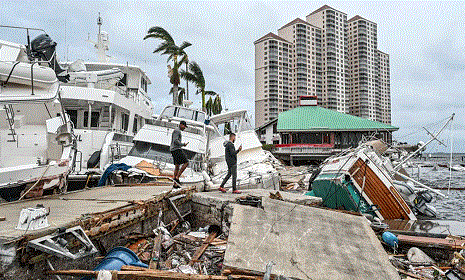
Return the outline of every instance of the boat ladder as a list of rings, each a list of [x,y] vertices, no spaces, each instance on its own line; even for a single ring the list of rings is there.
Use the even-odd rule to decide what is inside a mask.
[[[6,115],[6,119],[8,123],[10,131],[11,132],[7,135],[11,135],[13,139],[11,140],[6,140],[9,142],[16,142],[16,135],[14,124],[14,110],[12,105],[10,104],[6,105],[4,105],[4,107]]]

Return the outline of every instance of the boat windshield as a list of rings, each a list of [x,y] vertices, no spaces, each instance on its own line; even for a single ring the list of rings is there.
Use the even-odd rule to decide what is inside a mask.
[[[133,147],[129,153],[129,156],[139,157],[148,159],[153,160],[160,160],[164,162],[171,163],[173,164],[173,160],[171,154],[169,150],[169,146],[141,141],[136,141]],[[184,150],[187,158],[191,160],[195,157],[196,153],[188,150]]]
[[[195,121],[199,122],[204,123],[206,117],[205,113],[200,111],[194,110],[187,108],[171,106],[167,106],[163,111],[161,115],[163,117],[176,117]]]

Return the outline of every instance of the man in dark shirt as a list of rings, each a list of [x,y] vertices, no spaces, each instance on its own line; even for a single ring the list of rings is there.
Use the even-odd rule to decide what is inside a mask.
[[[175,129],[172,134],[172,138],[170,147],[170,151],[172,155],[174,164],[175,165],[174,174],[173,180],[176,181],[172,187],[179,188],[181,184],[179,179],[184,171],[188,165],[188,160],[185,154],[182,150],[182,147],[187,146],[188,143],[181,143],[181,133],[187,126],[186,121],[181,121],[178,128]]]
[[[226,192],[226,189],[224,189],[224,186],[228,179],[232,176],[232,192],[236,194],[240,194],[241,192],[240,191],[236,189],[237,167],[237,155],[242,149],[242,145],[240,146],[238,150],[235,150],[234,142],[235,142],[236,135],[232,132],[229,137],[229,141],[228,141],[224,143],[225,149],[225,159],[228,167],[228,171],[227,175],[224,179],[219,188],[220,192]]]

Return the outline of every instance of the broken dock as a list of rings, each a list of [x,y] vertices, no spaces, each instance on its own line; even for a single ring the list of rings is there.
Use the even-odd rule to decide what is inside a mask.
[[[394,267],[390,264],[386,253],[364,217],[313,207],[321,204],[321,198],[261,189],[245,190],[242,195],[225,194],[218,192],[198,192],[193,188],[174,190],[165,184],[126,186],[112,186],[79,191],[71,193],[0,205],[0,216],[5,216],[5,221],[0,221],[0,279],[55,279],[56,275],[61,275],[62,279],[78,279],[69,277],[97,276],[99,272],[93,271],[106,253],[116,246],[127,246],[129,236],[141,236],[145,238],[154,238],[153,252],[158,251],[157,256],[173,253],[183,242],[200,244],[193,255],[187,254],[191,261],[181,266],[170,261],[171,272],[157,269],[166,265],[160,258],[146,257],[148,268],[123,266],[120,271],[112,271],[115,279],[257,279],[284,277],[298,279],[400,279]],[[47,217],[49,226],[38,230],[16,230],[21,210],[38,204],[50,210]],[[56,237],[75,228],[82,228],[81,239],[88,238],[95,249],[71,250],[71,245],[64,246]],[[216,244],[212,249],[222,251],[219,275],[206,275],[206,270],[195,270],[210,254],[206,248]],[[188,234],[192,229],[214,225],[228,238],[224,242],[216,238],[218,233],[212,233],[203,239]],[[182,228],[183,232],[175,235],[176,230],[171,230],[174,236],[157,248],[156,242],[162,242],[155,232],[161,223],[171,229]],[[137,247],[142,251],[150,246],[145,243]],[[225,246],[223,250],[215,246]],[[144,254],[138,255],[144,260]],[[158,261],[158,266],[151,264]]]

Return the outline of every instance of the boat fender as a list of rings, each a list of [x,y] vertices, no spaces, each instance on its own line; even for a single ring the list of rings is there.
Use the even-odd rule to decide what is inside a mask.
[[[399,242],[397,236],[396,236],[392,233],[388,231],[387,231],[382,234],[382,240],[386,243],[391,247],[393,248],[397,248]]]

